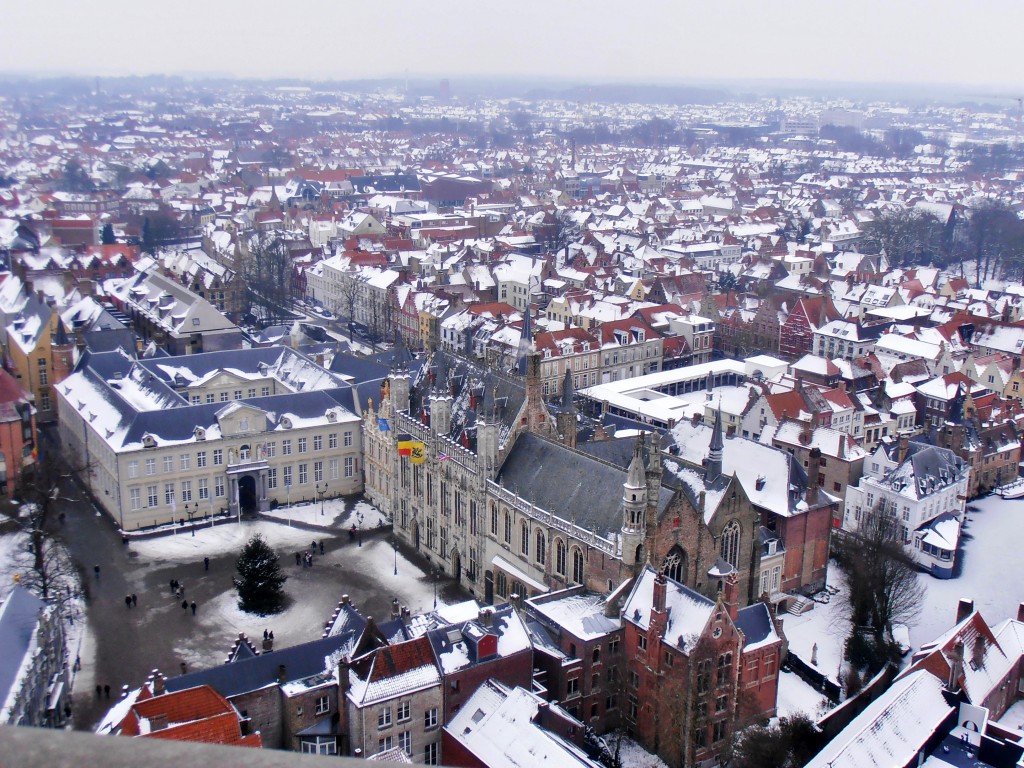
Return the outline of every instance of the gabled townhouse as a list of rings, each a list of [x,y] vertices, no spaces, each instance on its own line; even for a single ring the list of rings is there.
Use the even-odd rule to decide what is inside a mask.
[[[620,616],[620,602],[615,595],[605,595],[587,591],[581,585],[532,597],[524,605],[529,618],[527,624],[534,644],[535,686],[543,688],[543,696],[549,700],[559,702],[579,719],[598,733],[604,733],[618,726],[624,701],[621,695],[623,676],[622,622]]]
[[[441,674],[426,636],[368,650],[366,654],[341,663],[338,673],[339,704],[344,707],[348,741],[348,754],[367,758],[396,749],[428,765],[441,765],[442,687]]]
[[[575,389],[596,385],[599,380],[602,354],[598,340],[595,336],[580,328],[570,328],[558,331],[547,331],[539,333],[534,337],[534,346],[541,359],[541,376],[544,397],[561,397],[563,390],[563,383],[568,372],[572,376]]]
[[[725,579],[722,592],[712,601],[648,566],[641,572],[623,606],[623,644],[625,660],[625,697],[623,717],[625,729],[645,747],[672,765],[697,765],[720,754],[736,731],[749,722],[775,716],[779,671],[785,652],[785,642],[766,603],[755,603],[741,610],[735,574]]]
[[[601,366],[600,370],[602,383],[612,382],[647,374],[661,370],[663,335],[653,329],[640,318],[605,322],[595,331],[600,345]]]
[[[863,472],[863,465],[867,454],[854,438],[844,431],[822,427],[812,429],[809,425],[787,420],[776,427],[766,427],[759,440],[786,451],[796,459],[805,469],[809,469],[810,455],[814,448],[818,450],[817,458],[819,466],[818,482],[822,489],[839,499],[838,512],[843,516],[847,488],[857,484]]]
[[[897,519],[900,524],[902,541],[908,552],[926,570],[938,578],[952,577],[966,505],[970,469],[965,461],[948,449],[911,441],[902,436],[898,441],[883,442],[865,459],[863,475],[857,485],[848,487],[843,522],[844,529],[855,533],[859,525],[873,515],[883,514]]]

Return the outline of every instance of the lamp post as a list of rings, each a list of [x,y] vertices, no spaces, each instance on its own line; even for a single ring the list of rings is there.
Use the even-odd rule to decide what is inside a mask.
[[[288,509],[288,521],[289,527],[291,527],[292,521],[292,516],[290,500],[290,495],[291,483],[287,481],[286,485],[287,501],[286,505]]]
[[[194,515],[196,511],[192,506],[198,507],[198,503],[192,505],[186,502],[185,509],[188,516],[191,533],[192,537],[196,536],[195,535],[195,529],[192,524]]]
[[[394,575],[396,576],[398,575],[397,566],[397,562],[398,546],[397,537],[393,537],[394,561]]]
[[[316,491],[319,497],[321,508],[321,516],[324,516],[324,499],[328,490],[328,485],[325,481],[322,491],[318,483],[316,487]]]
[[[437,586],[439,570],[435,569],[433,571],[433,608],[436,609],[437,607]]]

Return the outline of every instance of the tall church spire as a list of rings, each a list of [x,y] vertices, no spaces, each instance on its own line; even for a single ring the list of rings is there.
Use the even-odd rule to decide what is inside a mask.
[[[524,313],[524,317],[519,348],[519,356],[517,364],[518,372],[521,376],[526,376],[528,371],[529,359],[533,351],[533,338],[531,316],[529,302]]]
[[[722,415],[720,405],[716,411],[716,417],[714,425],[706,464],[705,479],[706,483],[711,483],[718,479],[722,473],[722,469],[724,442],[722,431]]]

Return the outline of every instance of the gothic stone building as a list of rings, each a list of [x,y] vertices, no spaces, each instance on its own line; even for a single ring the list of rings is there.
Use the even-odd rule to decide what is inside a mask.
[[[728,574],[736,572],[744,605],[757,600],[762,593],[776,594],[823,585],[834,500],[807,483],[807,477],[784,452],[744,440],[780,471],[767,493],[761,481],[733,465],[735,439],[725,440],[725,470],[720,457],[706,475],[664,455],[653,434],[637,439],[586,443],[575,449],[576,423],[570,378],[561,406],[548,408],[543,401],[537,355],[530,356],[525,381],[477,368],[468,361],[439,352],[413,376],[399,353],[378,405],[368,401],[364,409],[365,489],[371,501],[393,517],[395,533],[477,597],[489,603],[511,595],[532,596],[578,584],[598,592],[610,592],[634,576],[645,563],[667,563],[673,577],[710,597],[716,596]],[[400,439],[423,444],[422,460],[399,455]],[[696,443],[707,455],[712,431],[706,427],[707,435]],[[803,525],[789,525],[787,518],[799,519]]]

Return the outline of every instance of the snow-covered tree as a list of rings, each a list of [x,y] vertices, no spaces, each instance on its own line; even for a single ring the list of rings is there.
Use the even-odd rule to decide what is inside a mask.
[[[288,578],[281,571],[276,553],[259,534],[255,534],[246,544],[236,563],[237,576],[232,580],[239,596],[239,608],[246,612],[264,615],[280,611],[284,605],[284,584]]]

